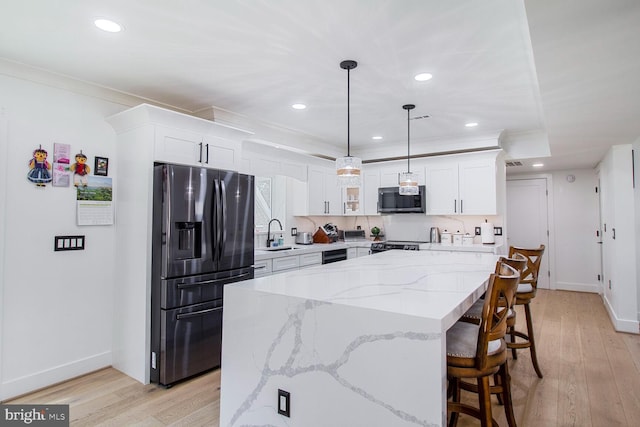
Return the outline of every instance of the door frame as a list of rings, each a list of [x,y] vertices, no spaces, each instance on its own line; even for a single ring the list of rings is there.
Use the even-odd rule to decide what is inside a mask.
[[[0,107],[0,196],[0,200],[7,200],[7,184],[8,172],[7,163],[9,139],[8,138],[8,121],[3,107]],[[0,307],[4,307],[4,301],[3,297],[4,291],[5,273],[5,243],[6,237],[5,233],[6,213],[7,203],[3,203],[0,209]],[[4,396],[4,392],[3,388],[4,378],[2,377],[3,367],[2,352],[0,352],[0,401]],[[3,348],[3,317],[0,315],[0,348]]]
[[[539,174],[515,174],[506,176],[506,181],[528,180],[537,179],[545,179],[547,188],[547,222],[549,234],[545,252],[548,256],[549,278],[549,290],[557,290],[555,259],[555,241],[554,206],[553,202],[554,198],[553,193],[553,176],[549,173],[541,173]],[[505,212],[504,219],[506,231],[505,244],[506,244],[508,233],[508,216],[506,198],[506,189],[505,191]]]

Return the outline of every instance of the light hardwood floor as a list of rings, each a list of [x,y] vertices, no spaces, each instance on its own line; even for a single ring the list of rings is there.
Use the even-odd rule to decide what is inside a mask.
[[[516,419],[520,427],[533,426],[637,426],[640,421],[640,336],[614,332],[600,297],[593,294],[540,290],[532,305],[532,310],[540,364],[545,378],[537,379],[527,350],[520,351],[518,360],[509,360]],[[144,386],[112,368],[107,368],[19,398],[5,403],[70,404],[71,426],[217,426],[219,414],[220,374],[217,370],[167,389],[152,385]],[[507,426],[502,407],[494,400],[494,415],[500,426]],[[462,427],[480,425],[476,420],[462,415],[458,424]],[[476,396],[463,392],[463,399],[473,400]],[[518,308],[518,329],[524,313]]]

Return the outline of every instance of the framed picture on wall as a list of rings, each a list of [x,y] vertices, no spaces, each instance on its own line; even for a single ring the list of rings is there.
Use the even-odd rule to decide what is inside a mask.
[[[95,156],[95,164],[94,175],[101,176],[108,176],[108,158]]]

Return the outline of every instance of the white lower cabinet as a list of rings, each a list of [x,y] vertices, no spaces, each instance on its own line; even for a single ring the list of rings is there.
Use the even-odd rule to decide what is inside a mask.
[[[300,268],[309,266],[322,264],[322,253],[320,252],[316,252],[318,253],[314,253],[304,254],[299,256],[299,264]]]
[[[289,257],[275,258],[272,261],[272,273],[296,269],[299,268],[300,262],[299,256],[287,256]]]
[[[370,255],[370,248],[366,247],[352,247],[347,249],[347,258],[350,259]]]
[[[367,256],[371,254],[371,251],[369,247],[357,247],[357,257]]]
[[[263,260],[259,260],[254,263],[254,278],[265,276],[272,274],[272,259],[267,259]]]

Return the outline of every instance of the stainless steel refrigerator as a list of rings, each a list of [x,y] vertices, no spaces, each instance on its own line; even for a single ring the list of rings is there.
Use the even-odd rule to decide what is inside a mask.
[[[230,171],[175,165],[162,164],[154,166],[154,193],[152,257],[151,328],[151,381],[168,385],[221,365],[222,318],[224,285],[253,277],[254,249],[254,177]]]

